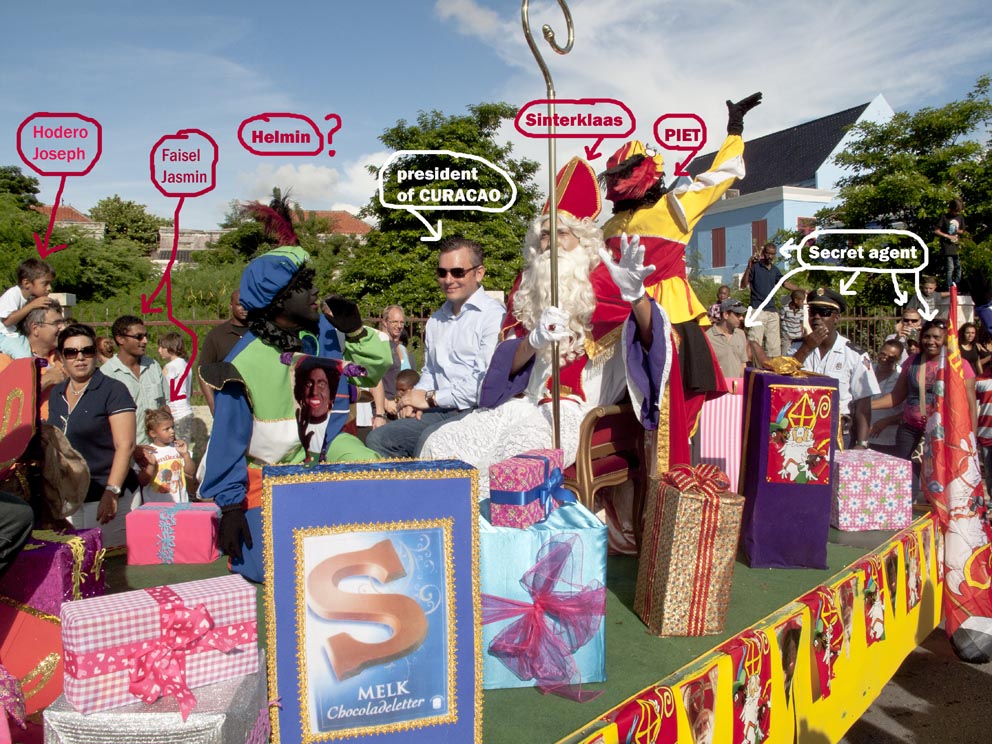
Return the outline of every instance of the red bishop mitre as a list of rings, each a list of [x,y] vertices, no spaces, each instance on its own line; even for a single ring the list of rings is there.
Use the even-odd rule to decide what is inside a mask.
[[[632,140],[623,145],[608,159],[606,171],[602,174],[605,179],[607,191],[606,197],[612,202],[639,199],[663,176],[663,157],[655,151],[649,152],[642,141]]]
[[[589,163],[578,157],[573,157],[558,173],[556,179],[557,211],[577,220],[589,219],[594,220],[600,213],[602,204],[599,187],[595,173]],[[544,205],[543,214],[549,213],[550,198]]]

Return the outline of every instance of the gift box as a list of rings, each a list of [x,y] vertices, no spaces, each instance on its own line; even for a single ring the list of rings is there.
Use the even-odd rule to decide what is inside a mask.
[[[99,596],[105,592],[105,579],[102,569],[104,554],[101,529],[69,530],[64,531],[36,530],[0,580],[0,594],[47,614],[57,616],[63,601]]]
[[[65,654],[64,688],[67,701],[84,714],[141,701],[152,702],[162,695],[175,697],[185,718],[197,704],[192,689],[257,671],[256,588],[237,575],[221,577],[135,591],[67,603],[62,608],[62,637]]]
[[[832,469],[835,491],[831,511],[831,524],[838,529],[848,531],[885,530],[899,530],[908,527],[912,520],[912,462],[871,450],[847,450],[835,452]]]
[[[543,521],[523,530],[492,525],[488,518],[489,502],[480,504],[480,550],[483,626],[483,688],[492,689],[536,686],[546,691],[555,691],[573,684],[605,681],[605,632],[606,526],[579,503],[564,504]]]
[[[699,423],[700,441],[699,463],[713,465],[723,472],[729,479],[729,491],[738,492],[738,485],[742,447],[743,397],[743,380],[739,378],[731,378],[726,380],[728,388],[728,393],[717,398],[706,400],[702,406]]]
[[[744,427],[741,479],[738,490],[745,498],[742,526],[742,545],[751,567],[801,567],[825,569],[832,494],[830,465],[839,429],[837,380],[827,377],[782,375],[748,367],[745,372]]]
[[[267,729],[269,721],[264,653],[259,653],[257,672],[198,688],[196,710],[184,721],[176,701],[171,698],[163,698],[151,704],[137,703],[90,715],[79,713],[63,695],[44,711],[45,744],[132,744],[137,741],[161,744],[244,744],[254,732]],[[269,737],[264,735],[249,740],[256,742],[267,742]]]
[[[558,504],[575,501],[574,495],[562,486],[563,451],[559,449],[535,449],[499,462],[490,466],[490,516],[492,525],[523,529],[547,518]]]
[[[154,503],[143,505],[126,516],[127,554],[127,565],[182,564],[211,563],[219,558],[218,539],[220,508],[211,503]]]
[[[0,601],[0,661],[12,676],[18,680],[25,699],[26,714],[30,716],[48,706],[63,692],[63,650],[59,618],[39,611],[25,605],[19,605],[4,597]],[[11,732],[16,740],[21,730],[15,726]]]
[[[655,489],[648,496],[633,608],[653,634],[664,636],[695,636],[721,633],[724,628],[745,499],[729,491],[728,477],[713,465],[700,465],[695,468],[681,467],[665,473]]]

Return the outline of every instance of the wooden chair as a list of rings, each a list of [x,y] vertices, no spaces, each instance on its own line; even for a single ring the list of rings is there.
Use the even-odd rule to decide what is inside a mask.
[[[618,404],[597,407],[588,412],[580,427],[580,436],[575,463],[564,471],[564,485],[575,493],[578,500],[592,511],[596,492],[605,487],[619,485],[631,479],[635,485],[633,510],[635,535],[639,546],[642,531],[644,501],[648,483],[644,444],[644,430],[628,401]]]

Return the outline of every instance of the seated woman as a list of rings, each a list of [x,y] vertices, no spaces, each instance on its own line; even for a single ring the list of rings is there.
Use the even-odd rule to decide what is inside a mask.
[[[136,440],[135,405],[126,387],[120,382],[104,376],[96,367],[96,336],[91,326],[72,324],[60,331],[57,342],[57,351],[68,379],[53,388],[49,403],[48,422],[63,431],[69,442],[85,459],[90,469],[90,485],[83,507],[68,519],[75,528],[103,527],[105,546],[111,547],[125,544],[124,515],[131,510],[131,498],[140,498],[136,476],[130,468],[131,455]]]

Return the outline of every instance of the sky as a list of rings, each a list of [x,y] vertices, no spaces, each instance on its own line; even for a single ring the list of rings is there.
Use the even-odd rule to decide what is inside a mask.
[[[215,229],[232,200],[265,199],[277,185],[307,209],[358,209],[377,193],[366,166],[382,164],[390,155],[377,137],[400,119],[412,121],[425,109],[460,115],[471,104],[503,100],[517,107],[546,96],[545,82],[524,38],[518,0],[239,1],[144,3],[116,0],[85,3],[50,0],[44,3],[3,3],[0,23],[7,31],[0,53],[0,164],[24,165],[17,152],[17,127],[35,112],[73,112],[95,119],[102,127],[103,154],[87,175],[67,177],[62,201],[84,212],[114,193],[147,206],[156,215],[172,217],[178,200],[160,194],[149,179],[149,152],[158,139],[184,129],[200,129],[218,145],[216,188],[182,203],[181,227]],[[948,3],[906,1],[702,0],[692,3],[658,0],[570,0],[575,39],[572,51],[559,57],[541,37],[541,24],[548,23],[563,44],[567,25],[557,2],[533,2],[530,9],[531,27],[560,98],[611,98],[623,102],[637,117],[636,137],[651,141],[654,121],[663,114],[692,112],[703,119],[712,138],[704,153],[717,148],[726,124],[725,102],[761,90],[765,102],[746,117],[745,140],[868,102],[881,92],[896,110],[914,110],[964,98],[980,74],[992,72],[992,11],[985,0]],[[324,116],[338,114],[341,125],[320,155],[270,157],[251,154],[237,141],[243,120],[267,112],[296,113],[326,127]],[[547,141],[521,136],[509,123],[500,134],[516,152],[547,164]],[[558,165],[593,141],[558,140]],[[52,204],[61,179],[40,176],[42,202]],[[623,140],[607,140],[600,148],[607,157]],[[546,189],[547,165],[538,181]]]

